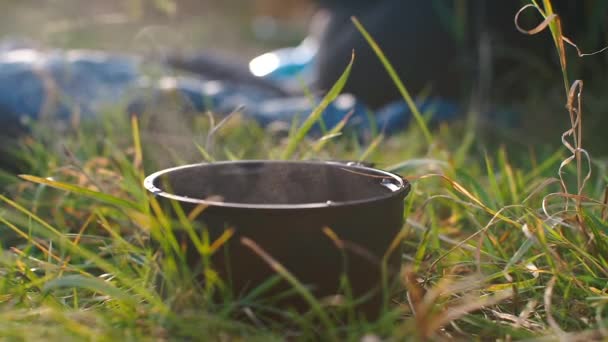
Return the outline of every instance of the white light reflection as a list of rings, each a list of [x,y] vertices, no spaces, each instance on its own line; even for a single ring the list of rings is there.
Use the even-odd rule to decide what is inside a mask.
[[[276,53],[266,53],[255,58],[251,60],[249,64],[249,68],[252,74],[258,77],[262,77],[267,75],[271,73],[277,69],[280,65],[280,60]]]

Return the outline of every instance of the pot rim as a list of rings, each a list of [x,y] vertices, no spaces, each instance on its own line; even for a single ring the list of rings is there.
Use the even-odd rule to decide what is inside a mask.
[[[222,161],[210,163],[200,163],[184,165],[161,170],[151,174],[145,178],[143,184],[146,190],[155,195],[174,200],[213,207],[248,209],[288,210],[307,209],[335,208],[376,202],[401,196],[405,197],[409,193],[410,187],[410,183],[405,179],[393,173],[369,167],[358,165],[350,165],[343,162],[327,161],[292,161],[270,160],[241,160],[237,161]],[[376,175],[384,175],[388,178],[397,181],[398,188],[385,195],[372,197],[366,199],[341,202],[319,202],[295,204],[265,204],[225,202],[195,198],[169,193],[159,188],[154,184],[155,180],[163,175],[180,170],[200,167],[212,165],[233,164],[248,164],[251,163],[272,163],[303,164],[330,165],[341,166],[356,170],[372,172]]]

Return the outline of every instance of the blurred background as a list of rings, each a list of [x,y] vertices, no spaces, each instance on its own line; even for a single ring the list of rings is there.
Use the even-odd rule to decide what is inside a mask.
[[[241,65],[246,68],[251,58],[280,47],[298,45],[307,34],[310,19],[314,12],[314,4],[305,0],[257,0],[253,1],[231,0],[120,0],[87,1],[83,0],[1,0],[0,5],[0,48],[5,45],[8,50],[21,47],[30,48],[50,54],[54,50],[88,49],[105,51],[112,55],[128,55],[144,57],[148,65],[156,65],[167,56],[202,52],[229,56],[231,65]],[[200,160],[200,155],[194,146],[193,139],[203,144],[206,140],[200,137],[207,131],[208,117],[196,112],[203,127],[192,128],[191,124],[175,119],[181,110],[170,104],[156,109],[153,114],[162,122],[153,127],[142,122],[142,132],[146,141],[153,142],[155,147],[171,149],[172,160],[167,160],[161,155],[160,164],[171,165],[180,162]],[[25,71],[4,69],[0,87],[5,94],[1,94],[0,117],[0,145],[8,147],[0,152],[0,169],[19,170],[22,166],[14,167],[16,159],[22,159],[23,155],[5,157],[8,153],[12,154],[17,142],[14,125],[12,118],[29,102],[36,102],[46,91],[38,89],[36,83],[32,83],[31,67],[27,66]],[[36,139],[44,146],[60,150],[65,142],[65,129],[55,127],[56,121],[51,118],[36,127]],[[82,83],[84,88],[99,84],[101,89],[112,87],[112,74],[105,81],[102,68],[92,69],[98,74]],[[109,71],[120,76],[122,64],[109,61]],[[172,75],[164,71],[145,73],[153,78]],[[67,86],[67,93],[80,93],[76,84]],[[115,114],[127,117],[123,107]],[[86,56],[87,60],[95,62],[95,56]],[[33,169],[30,161],[24,169]],[[82,93],[86,101],[87,93],[86,88]],[[5,106],[7,102],[11,106],[9,111]],[[70,74],[69,68],[63,74]],[[127,73],[131,71],[127,63]],[[124,120],[112,120],[118,123]]]
[[[363,16],[369,3],[357,0],[350,2],[335,0],[121,0],[90,1],[77,0],[2,0],[0,4],[0,39],[11,44],[24,43],[42,49],[96,49],[142,56],[149,61],[162,61],[164,57],[213,52],[230,56],[230,65],[246,66],[255,57],[278,48],[298,46],[311,32],[311,23],[320,3],[330,6],[351,6]],[[510,44],[493,51],[502,58],[495,66],[499,71],[480,98],[497,104],[496,115],[482,119],[480,135],[487,134],[503,142],[525,145],[553,141],[559,145],[559,136],[569,125],[568,114],[564,111],[565,95],[557,58],[548,31],[532,38],[516,31],[512,19],[519,5],[516,0],[503,8],[506,2],[493,3],[486,21],[498,32],[495,36]],[[417,5],[415,1],[407,2],[408,10],[390,14],[390,5],[385,7],[393,19],[405,13],[401,32],[388,38],[393,44],[393,62],[406,69],[404,82],[414,96],[435,94],[466,103],[459,111],[460,117],[466,117],[471,90],[476,86],[470,75],[481,74],[483,49],[479,49],[483,34],[475,29],[477,3],[488,4],[482,1],[432,1],[445,6]],[[588,0],[571,12],[567,1],[559,1],[567,30],[586,52],[600,48],[606,34],[606,1]],[[375,103],[371,90],[382,96],[390,93],[391,101],[400,96],[366,43],[357,48],[358,57],[346,90],[355,93],[359,99],[370,94],[362,103],[375,110],[389,101]],[[580,59],[576,58],[573,49],[568,49],[570,65],[574,69],[572,79],[588,75],[585,98],[592,120],[584,120],[590,130],[604,126],[601,113],[608,109],[602,86],[606,73],[606,54],[586,59],[587,73],[580,72]],[[326,82],[314,90],[320,93],[328,90],[347,64],[352,47],[343,45],[336,56],[319,56],[320,61],[330,61],[320,73]],[[362,40],[350,23],[351,7],[339,13],[341,22],[338,33],[324,43],[328,46],[341,45],[343,26],[348,27],[348,35],[355,35]],[[448,74],[453,70],[448,65],[461,63],[460,53],[467,58],[464,74]],[[432,9],[438,25],[415,12],[422,7]],[[166,134],[184,139],[184,144],[192,144],[181,127]],[[376,30],[382,31],[382,19],[370,17],[367,21],[372,25],[376,19]],[[531,28],[539,22],[539,15],[532,15],[526,27]],[[591,132],[588,139],[601,138],[599,132]],[[473,38],[466,44],[466,25]],[[398,1],[385,1],[398,5],[401,10],[407,7]],[[437,81],[434,88],[426,86],[434,77]],[[408,34],[399,45],[400,34]],[[423,34],[411,33],[418,28]],[[361,65],[362,61],[375,61],[371,63]]]
[[[309,19],[313,12],[313,5],[308,0],[203,0],[113,0],[95,1],[73,0],[2,0],[0,4],[0,33],[3,38],[12,37],[28,38],[49,46],[69,48],[90,48],[145,53],[208,48],[236,52],[244,61],[266,50],[286,45],[295,45],[305,36]]]

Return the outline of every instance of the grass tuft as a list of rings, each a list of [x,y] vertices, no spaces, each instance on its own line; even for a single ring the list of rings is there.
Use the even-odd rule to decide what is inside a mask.
[[[194,141],[195,160],[296,158],[373,161],[378,167],[398,172],[410,181],[412,187],[404,206],[405,225],[383,258],[385,268],[390,255],[400,252],[403,268],[397,284],[383,283],[384,308],[377,319],[370,321],[351,310],[360,299],[349,296],[349,284],[344,280],[340,292],[328,300],[317,298],[286,269],[249,239],[241,241],[278,272],[276,276],[245,293],[231,294],[225,289],[231,280],[220,278],[213,266],[213,254],[225,252],[222,246],[233,237],[231,229],[215,240],[195,220],[206,209],[203,205],[185,213],[179,206],[165,208],[141,186],[144,173],[188,158],[181,146],[159,146],[144,117],[124,118],[121,110],[109,111],[97,123],[82,122],[76,131],[65,132],[61,148],[53,148],[54,136],[34,127],[34,136],[22,140],[21,159],[30,164],[30,173],[13,182],[0,197],[0,337],[6,339],[107,340],[335,340],[548,339],[608,339],[608,193],[606,160],[592,159],[583,147],[582,81],[569,82],[558,13],[554,13],[550,1],[533,1],[521,10],[536,9],[546,19],[528,34],[550,29],[561,57],[570,127],[562,136],[563,149],[508,144],[493,148],[476,139],[477,133],[472,127],[452,124],[430,131],[400,79],[364,28],[354,19],[355,24],[382,61],[419,123],[398,135],[378,137],[369,143],[342,131],[348,118],[318,140],[310,141],[306,133],[319,121],[325,108],[341,92],[353,65],[352,59],[339,80],[302,124],[295,123],[287,139],[252,124],[233,124],[236,118],[214,125],[205,114],[193,113],[192,130],[207,141]],[[300,295],[311,308],[303,314],[277,308],[275,299],[263,295],[281,281],[292,285],[288,295]],[[200,270],[188,267],[185,253],[193,253],[203,260]],[[173,151],[176,159],[157,161],[159,151]],[[337,248],[346,248],[348,243],[326,230]],[[188,252],[182,236],[192,241],[193,250]]]

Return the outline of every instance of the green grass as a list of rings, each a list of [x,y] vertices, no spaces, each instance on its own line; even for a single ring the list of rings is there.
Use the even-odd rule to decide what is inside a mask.
[[[69,129],[61,146],[53,149],[53,134],[38,128],[33,138],[23,139],[21,154],[30,163],[30,174],[8,187],[7,195],[0,197],[0,242],[0,337],[12,340],[192,340],[279,340],[296,338],[304,340],[361,340],[364,335],[399,340],[436,339],[454,337],[464,339],[525,339],[543,337],[587,340],[608,335],[608,222],[606,218],[606,164],[600,160],[591,162],[592,174],[585,183],[588,165],[582,147],[584,136],[576,122],[578,105],[569,98],[573,141],[570,148],[503,146],[489,149],[470,125],[446,124],[429,131],[422,118],[398,136],[376,137],[365,145],[349,133],[332,131],[317,141],[305,136],[321,111],[315,111],[287,137],[273,135],[236,117],[215,130],[205,114],[195,113],[192,137],[168,147],[149,131],[145,119],[130,120],[118,109],[108,111],[101,122],[87,122]],[[143,177],[163,166],[185,162],[174,155],[190,161],[271,158],[311,158],[373,161],[381,168],[400,173],[414,185],[403,209],[406,220],[401,234],[403,267],[399,291],[387,293],[392,302],[378,319],[371,322],[348,312],[348,298],[342,308],[329,309],[285,269],[274,264],[278,277],[240,297],[215,296],[224,290],[225,280],[217,278],[210,261],[221,242],[210,240],[191,219],[194,214],[179,212],[176,218],[168,215],[142,187]],[[278,310],[257,294],[278,281],[287,281],[311,306],[310,312],[299,314]],[[190,270],[175,232],[186,231],[204,262],[202,270]],[[337,95],[345,78],[328,94],[327,100]],[[210,280],[201,285],[196,279],[202,273]],[[204,133],[213,131],[213,149]],[[194,155],[188,156],[182,146],[190,145]],[[405,80],[397,86],[408,96]],[[559,120],[569,121],[567,110]],[[269,263],[273,257],[258,253]]]

